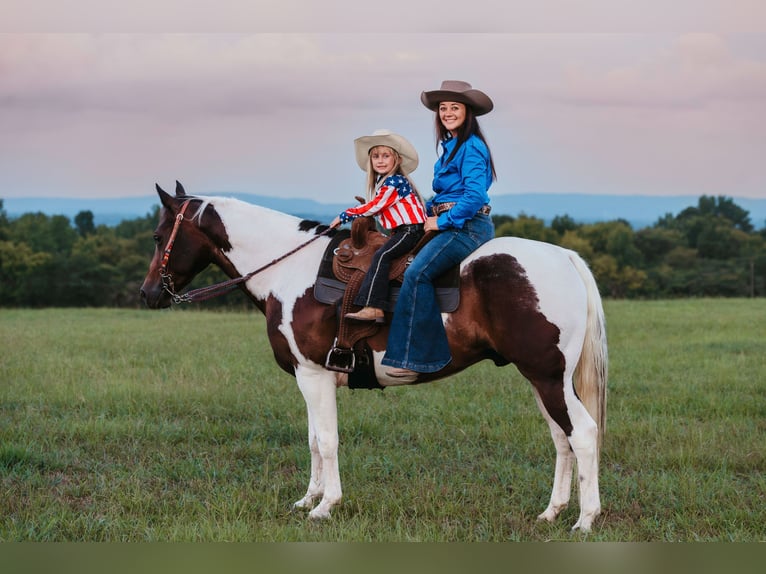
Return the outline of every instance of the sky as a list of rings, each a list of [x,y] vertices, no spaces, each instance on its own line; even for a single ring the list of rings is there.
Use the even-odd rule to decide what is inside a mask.
[[[344,202],[363,192],[364,175],[354,161],[353,139],[385,127],[402,134],[416,146],[421,162],[412,179],[427,197],[436,154],[433,114],[420,103],[420,92],[436,89],[445,78],[467,81],[493,98],[495,110],[479,119],[499,172],[490,194],[573,193],[766,198],[766,4],[758,0],[729,0],[720,4],[698,0],[610,0],[562,0],[555,2],[396,0],[375,3],[295,0],[218,0],[215,12],[199,0],[136,1],[78,0],[66,3],[5,0],[0,28],[0,197],[132,197],[153,194],[155,182],[172,191],[177,179],[193,194],[249,193],[279,197],[311,198],[324,203]]]

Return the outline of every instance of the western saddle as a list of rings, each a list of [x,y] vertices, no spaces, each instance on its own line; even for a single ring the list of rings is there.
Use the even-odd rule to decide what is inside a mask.
[[[353,302],[376,251],[388,240],[387,236],[376,230],[373,217],[361,217],[354,220],[350,232],[342,230],[334,236],[324,254],[314,291],[315,298],[321,302],[335,305],[338,318],[338,331],[332,347],[329,351],[326,359],[325,368],[340,372],[353,373],[361,360],[367,368],[371,368],[371,356],[364,340],[373,335],[380,329],[380,323],[349,320],[345,318],[345,314],[360,309]],[[459,303],[459,265],[446,273],[436,282],[437,297],[443,312],[453,312]],[[432,238],[433,234],[427,233],[412,251],[395,260],[391,266],[389,276],[391,287],[389,307],[383,311],[393,311],[405,270],[422,246]]]

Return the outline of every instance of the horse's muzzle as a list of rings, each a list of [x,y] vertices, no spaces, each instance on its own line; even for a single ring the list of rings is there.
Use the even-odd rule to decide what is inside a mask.
[[[160,309],[170,307],[171,301],[166,292],[161,287],[157,288],[149,288],[144,285],[140,289],[140,296],[148,308],[153,309]]]

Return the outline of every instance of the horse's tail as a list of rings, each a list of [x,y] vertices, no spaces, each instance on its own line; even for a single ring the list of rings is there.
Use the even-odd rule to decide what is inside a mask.
[[[584,282],[587,293],[587,320],[586,329],[582,352],[574,376],[574,382],[578,395],[586,408],[598,425],[598,437],[599,451],[606,429],[606,393],[608,370],[608,359],[605,317],[600,294],[594,277],[587,265],[579,255],[572,252],[569,257]]]

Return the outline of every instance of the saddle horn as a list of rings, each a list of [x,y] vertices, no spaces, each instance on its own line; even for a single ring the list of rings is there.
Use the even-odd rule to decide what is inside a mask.
[[[355,249],[362,249],[367,243],[368,233],[374,230],[374,222],[372,217],[360,217],[353,220],[351,230],[351,238],[352,244]]]

